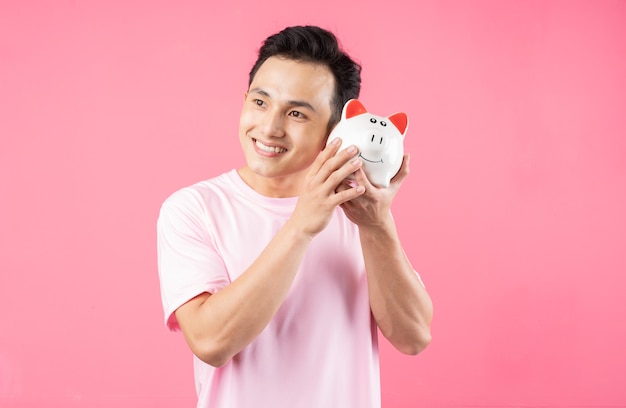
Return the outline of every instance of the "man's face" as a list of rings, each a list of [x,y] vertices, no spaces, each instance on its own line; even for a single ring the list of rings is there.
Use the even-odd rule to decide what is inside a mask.
[[[329,68],[325,66],[275,57],[271,57],[262,64],[255,76],[245,97],[240,119],[239,134],[240,142],[248,164],[239,171],[243,179],[257,191],[267,196],[281,197],[297,195],[303,178],[308,168],[318,154],[323,149],[328,132],[327,126],[331,115],[331,101],[334,90],[334,78]]]

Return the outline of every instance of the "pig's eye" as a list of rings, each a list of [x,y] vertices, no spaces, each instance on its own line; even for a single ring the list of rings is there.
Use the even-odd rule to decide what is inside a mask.
[[[370,122],[372,123],[376,123],[377,122],[375,118],[370,118]]]
[[[385,121],[381,121],[380,124],[381,126],[386,127],[386,125],[387,125]]]

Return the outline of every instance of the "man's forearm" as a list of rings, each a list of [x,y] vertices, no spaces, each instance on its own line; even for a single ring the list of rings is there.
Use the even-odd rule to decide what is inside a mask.
[[[416,354],[425,348],[431,340],[430,327],[432,316],[432,303],[430,297],[406,256],[402,247],[393,221],[390,215],[383,223],[377,226],[360,228],[360,237],[367,272],[370,303],[373,315],[383,335],[401,352],[409,354]]]
[[[176,313],[190,348],[199,358],[211,365],[218,366],[225,363],[255,339],[268,324],[284,300],[296,274],[311,238],[286,224],[276,235],[257,259],[242,275],[225,288],[213,295],[206,294],[196,302],[192,301],[178,309]]]

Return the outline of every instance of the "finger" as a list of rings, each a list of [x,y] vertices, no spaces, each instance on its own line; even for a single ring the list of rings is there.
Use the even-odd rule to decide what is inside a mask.
[[[369,180],[362,167],[358,170],[358,171],[354,173],[355,180],[358,185],[361,185],[365,187],[367,192],[368,191],[369,191],[375,188],[376,188]]]
[[[364,186],[358,185],[354,187],[349,187],[346,189],[338,190],[336,194],[334,195],[333,200],[335,205],[340,205],[348,202],[364,194],[366,190]]]
[[[344,179],[361,167],[362,161],[357,157],[358,153],[358,149],[353,145],[340,151],[326,160],[318,172],[319,181],[323,183],[328,182],[330,187],[334,190]]]
[[[410,171],[409,169],[410,155],[408,154],[403,155],[403,160],[400,168],[397,174],[391,179],[391,183],[394,184],[401,185],[404,180],[408,175]]]
[[[336,154],[342,143],[342,140],[339,138],[335,138],[327,145],[324,148],[318,155],[312,164],[310,168],[311,174],[318,174],[323,165],[332,157]]]
[[[346,178],[338,185],[335,192],[339,193],[338,192],[346,190],[357,186],[357,184],[355,180],[354,179]]]
[[[355,155],[355,152],[339,152],[346,155],[342,158],[340,158],[341,162],[333,164],[329,164],[329,171],[331,171],[327,178],[327,182],[329,183],[329,187],[335,190],[343,183],[348,182],[348,186],[352,187],[356,184],[355,180],[350,180],[350,176],[360,170],[362,165],[362,160]],[[340,163],[340,167],[335,169],[334,166]],[[355,147],[354,151],[356,151]]]

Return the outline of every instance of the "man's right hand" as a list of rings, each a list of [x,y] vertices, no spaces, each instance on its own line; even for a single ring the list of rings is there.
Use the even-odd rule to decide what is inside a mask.
[[[361,167],[362,162],[358,157],[358,151],[355,146],[351,146],[339,152],[342,140],[336,138],[322,150],[312,164],[305,178],[303,187],[300,192],[297,204],[293,214],[289,222],[301,229],[302,232],[313,237],[323,230],[328,224],[336,207],[365,193],[365,187],[357,185],[347,189],[338,190],[339,185],[348,177]]]

